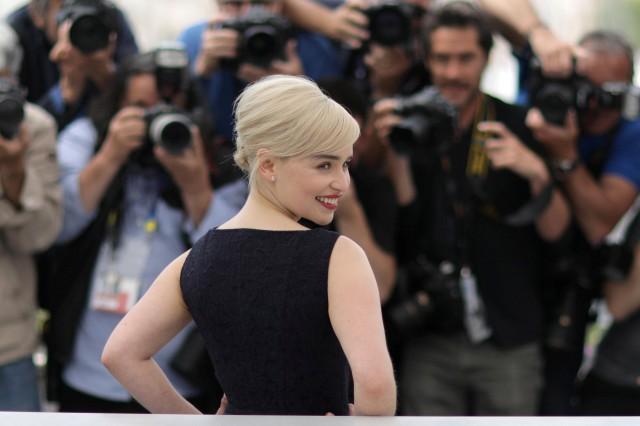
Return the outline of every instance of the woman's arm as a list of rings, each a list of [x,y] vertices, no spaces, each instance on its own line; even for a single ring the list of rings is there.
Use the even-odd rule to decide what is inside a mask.
[[[106,343],[102,356],[102,362],[113,375],[131,394],[139,402],[152,413],[170,413],[199,414],[198,410],[182,397],[174,388],[152,357],[158,351],[192,320],[181,294],[180,285],[180,274],[188,251],[166,267],[143,297],[119,323]]]
[[[336,243],[330,260],[328,292],[329,298],[329,314],[332,325],[346,356],[352,371],[354,382],[354,406],[356,415],[394,415],[396,408],[396,388],[392,365],[386,343],[381,311],[379,291],[371,267],[363,250],[351,240],[341,236]]]

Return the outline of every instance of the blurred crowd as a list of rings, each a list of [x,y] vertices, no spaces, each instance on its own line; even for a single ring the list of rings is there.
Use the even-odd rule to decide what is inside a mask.
[[[247,183],[231,159],[234,149],[233,102],[247,84],[272,74],[305,75],[351,112],[362,128],[351,166],[351,188],[342,196],[331,227],[359,243],[367,254],[376,276],[399,387],[399,415],[640,415],[640,217],[636,200],[640,183],[640,89],[633,85],[633,46],[618,33],[596,29],[584,34],[576,45],[564,42],[546,26],[528,0],[429,1],[415,0],[217,0],[216,13],[184,29],[177,40],[166,40],[150,51],[140,52],[126,14],[108,0],[31,0],[0,22],[0,411],[39,411],[44,398],[66,412],[145,412],[104,368],[99,357],[110,333],[168,263],[238,211],[248,195]],[[203,412],[215,413],[221,393],[197,329],[191,325],[156,355],[157,362],[180,392]],[[507,39],[518,62],[518,97],[513,105],[481,91],[480,83],[497,33]],[[40,341],[47,347],[46,395],[41,395],[33,354]],[[46,322],[36,322],[36,312],[47,312]]]

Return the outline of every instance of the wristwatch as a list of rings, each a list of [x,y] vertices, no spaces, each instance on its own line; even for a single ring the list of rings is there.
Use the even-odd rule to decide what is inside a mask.
[[[562,180],[574,171],[576,170],[580,163],[579,159],[577,158],[571,160],[567,159],[559,160],[554,160],[552,163],[552,169],[555,179]]]

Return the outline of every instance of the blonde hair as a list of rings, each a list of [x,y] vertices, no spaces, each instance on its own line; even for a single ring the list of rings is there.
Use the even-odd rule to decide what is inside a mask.
[[[300,156],[331,153],[353,144],[358,138],[360,130],[357,122],[343,107],[323,93],[315,83],[307,78],[281,75],[274,75],[262,79],[248,86],[235,102],[235,133],[236,149],[233,159],[248,177],[250,186],[255,186],[257,165],[257,154],[260,149],[267,149],[278,158],[290,158]]]

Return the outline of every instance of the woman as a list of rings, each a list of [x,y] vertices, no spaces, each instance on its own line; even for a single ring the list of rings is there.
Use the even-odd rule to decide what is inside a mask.
[[[391,416],[395,410],[396,393],[391,362],[386,347],[380,309],[380,299],[373,273],[363,250],[351,240],[320,228],[311,230],[298,223],[303,218],[322,225],[330,223],[341,197],[349,187],[348,166],[359,131],[357,123],[344,109],[321,92],[313,82],[300,77],[270,76],[248,87],[236,102],[236,164],[249,176],[250,194],[239,214],[202,238],[190,251],[177,258],[158,277],[150,290],[119,324],[104,348],[103,363],[140,403],[155,413],[199,413],[192,405],[178,395],[151,357],[194,318],[204,338],[228,402],[226,414],[348,414],[349,366],[354,382],[354,414]]]

